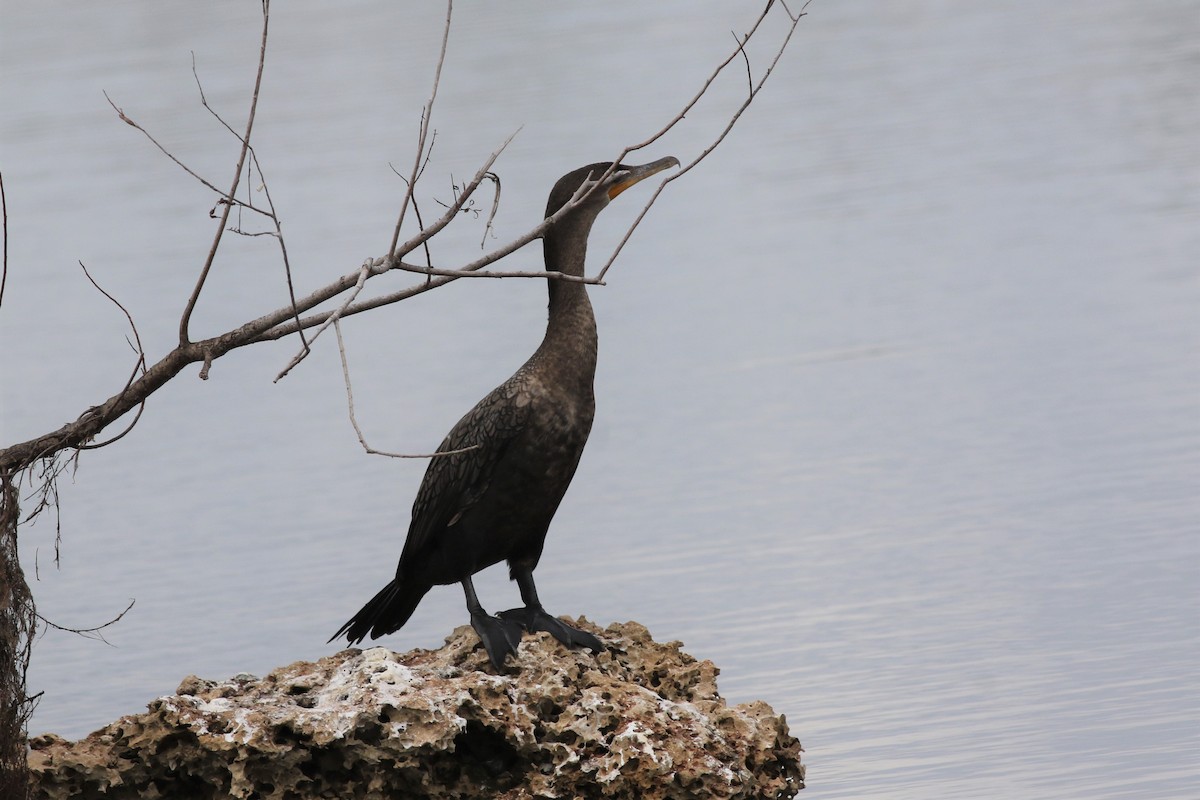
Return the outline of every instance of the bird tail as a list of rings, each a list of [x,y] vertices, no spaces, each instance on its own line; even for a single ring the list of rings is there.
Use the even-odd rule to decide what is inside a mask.
[[[327,641],[332,641],[345,635],[350,644],[356,644],[369,634],[372,639],[394,632],[405,624],[431,586],[414,584],[410,581],[401,582],[398,578],[393,580],[369,601]]]

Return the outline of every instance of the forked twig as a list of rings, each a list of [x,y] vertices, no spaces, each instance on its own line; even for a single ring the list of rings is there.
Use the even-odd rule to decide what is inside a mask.
[[[132,372],[121,391],[126,393],[133,384],[139,373],[144,375],[146,371],[145,354],[136,325],[129,311],[112,295],[99,285],[87,269],[81,260],[79,264],[89,282],[102,294],[121,310],[130,325],[134,340],[131,345],[137,356],[136,362]],[[145,399],[143,399],[134,418],[122,432],[102,442],[81,444],[77,446],[76,450],[86,450],[102,448],[124,437],[136,426],[145,408]]]
[[[271,197],[267,180],[255,153],[251,147],[250,155],[253,166],[258,172],[261,182],[262,189],[270,211],[270,218],[275,227],[274,236],[278,242],[283,263],[289,298],[294,320],[299,321],[300,310],[297,306],[294,284],[286,243],[282,230],[282,226]],[[310,343],[306,338],[302,330],[297,330],[303,348],[306,353],[310,347]]]
[[[354,281],[352,295],[336,309],[299,320],[292,320],[290,325],[276,325],[272,327],[281,333],[277,336],[259,336],[245,342],[274,338],[318,325],[323,329],[334,320],[357,312],[353,302],[367,279],[397,267],[404,255],[426,242],[440,231],[454,219],[466,201],[488,174],[495,161],[517,135],[515,131],[486,161],[455,201],[439,219],[400,246],[398,250],[382,258],[369,261],[360,268]],[[346,285],[333,291],[327,287],[292,304],[306,310],[310,309],[332,296],[340,293],[351,286],[344,275],[340,283]],[[440,276],[442,281],[435,281],[431,278],[413,294],[430,289],[455,278]],[[303,351],[275,378],[276,382],[286,375],[305,356]],[[413,271],[423,271],[421,267]]]
[[[485,246],[489,233],[494,234],[492,225],[499,208],[501,191],[501,182],[499,176],[493,172],[489,172],[484,176],[494,182],[495,188],[492,205],[486,221],[484,232],[480,244],[482,250]]]
[[[430,226],[423,229],[403,243],[396,246],[380,262],[386,262],[388,258],[401,259],[414,249],[430,239],[452,222],[484,179],[490,174],[493,164],[506,149],[522,128],[518,128],[489,157],[476,173],[470,182],[464,186],[462,191],[448,207],[441,217]]]
[[[171,152],[141,125],[136,121],[128,116],[121,107],[117,106],[107,92],[102,92],[106,100],[118,115],[119,119],[143,134],[157,149],[189,175],[220,197],[221,202],[242,206],[252,211],[265,215],[269,213],[262,209],[231,197],[208,180],[194,171]]]
[[[259,56],[254,87],[245,131],[241,138],[242,143],[231,187],[224,197],[232,199],[236,196],[249,149],[249,145],[259,99],[264,68],[269,25],[269,12],[270,0],[263,0],[263,21]],[[179,342],[182,347],[190,343],[188,327],[191,317],[213,263],[227,224],[232,200],[224,201],[219,225],[199,277],[182,314],[179,327]]]
[[[445,61],[452,18],[453,0],[447,0],[446,19],[430,97],[422,110],[417,149],[410,178],[406,183],[406,191],[388,249],[388,254],[394,256],[409,203],[413,201],[416,184],[423,169],[422,162],[426,155],[426,145],[434,102],[437,96],[443,66]]]
[[[785,4],[781,3],[790,22],[784,37],[767,68],[756,83],[752,82],[748,94],[719,135],[697,156],[678,171],[663,179],[644,206],[597,275],[598,280],[602,280],[633,233],[666,186],[689,172],[709,155],[721,144],[764,85],[785,51],[795,30],[812,0],[806,0],[799,14],[793,15]],[[744,46],[754,34],[774,4],[772,0],[766,6],[750,31],[739,41],[733,53],[721,63],[685,110],[695,104],[706,91],[720,72],[740,53],[745,60],[749,74],[749,59]],[[660,137],[682,119],[682,113],[674,119],[660,132],[644,143],[626,148],[618,160]]]
[[[252,168],[258,172],[260,182],[268,207],[266,211],[255,209],[266,216],[273,222],[274,232],[248,233],[240,229],[240,225],[232,230],[244,236],[270,235],[276,238],[279,245],[284,268],[289,298],[292,305],[294,319],[299,320],[299,310],[296,306],[296,297],[291,267],[279,217],[270,194],[268,183],[254,148],[208,103],[196,65],[195,53],[192,52],[192,72],[200,97],[202,105],[217,121],[247,149]],[[303,348],[307,349],[309,345],[302,331],[296,331],[300,336]],[[240,206],[254,208],[251,204],[245,203]],[[246,194],[249,196],[249,186]]]
[[[384,305],[394,303],[436,288],[463,277],[471,277],[487,266],[538,239],[561,218],[579,206],[597,185],[599,181],[589,181],[583,185],[567,203],[525,234],[463,266],[449,275],[440,275],[425,282],[399,291],[353,303],[340,310],[338,316],[342,318]],[[423,238],[434,235],[453,219],[499,155],[512,140],[514,133],[488,160],[445,214],[419,236],[414,237],[400,247],[400,255],[418,247]],[[281,322],[267,328],[242,344],[277,339],[294,332],[294,322]],[[305,328],[316,326],[326,321],[332,312],[320,312],[300,319],[299,325]],[[391,259],[384,257],[368,262],[372,276],[387,270]],[[328,300],[329,286],[299,301],[301,308],[312,308],[318,303],[309,301],[318,296]],[[568,280],[567,276],[545,275],[538,273],[514,273],[512,277],[545,277]],[[337,294],[349,287],[348,276],[344,276],[338,284]],[[595,283],[598,279],[575,279]],[[412,271],[425,272],[423,268],[416,267]],[[393,262],[391,268],[398,268]]]
[[[275,378],[273,382],[276,383],[283,378],[311,352],[310,343],[318,338],[323,331],[327,329],[330,324],[336,325],[342,313],[349,306],[362,290],[370,273],[370,264],[364,264],[360,269],[358,279],[351,292],[343,303],[329,315],[304,346],[292,359],[288,364]]]
[[[431,158],[433,146],[436,142],[436,131],[434,131],[429,147],[426,151],[425,158],[416,177],[417,181],[422,176]],[[414,213],[417,219],[418,229],[424,232],[425,228],[424,223],[415,194],[412,199]],[[427,266],[432,266],[431,250],[427,238],[422,244]],[[408,185],[410,184],[409,179],[403,176],[390,162],[389,167],[393,173]]]
[[[744,42],[753,37],[767,16],[775,0],[768,0],[763,10],[749,31],[745,36],[745,40],[723,61],[717,65],[699,90],[687,104],[660,130],[644,141],[624,148],[615,162],[620,162],[629,154],[649,146],[661,138],[685,118],[707,92],[721,72],[743,51]]]

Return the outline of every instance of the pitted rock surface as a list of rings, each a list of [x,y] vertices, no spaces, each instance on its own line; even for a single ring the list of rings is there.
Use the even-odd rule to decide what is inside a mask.
[[[306,800],[310,798],[643,798],[788,798],[804,787],[800,743],[789,734],[786,720],[761,701],[729,707],[716,690],[717,667],[683,653],[679,642],[657,643],[639,623],[614,624],[603,630],[581,618],[577,625],[600,636],[611,648],[599,654],[569,650],[544,633],[526,636],[509,673],[494,675],[479,640],[468,625],[456,629],[442,648],[397,654],[383,648],[348,649],[314,662],[297,662],[259,678],[243,673],[221,683],[188,676],[174,695],[153,700],[146,713],[126,716],[75,743],[50,734],[31,739],[30,763],[38,783],[38,798]]]

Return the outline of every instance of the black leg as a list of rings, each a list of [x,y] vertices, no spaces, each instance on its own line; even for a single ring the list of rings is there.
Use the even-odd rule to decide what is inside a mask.
[[[504,661],[508,655],[516,652],[522,633],[520,623],[488,615],[478,600],[471,577],[462,580],[472,626],[482,641],[492,664],[497,671],[503,671]]]
[[[512,573],[519,587],[524,607],[500,612],[497,616],[504,620],[515,622],[529,632],[542,631],[549,632],[556,639],[569,647],[586,647],[594,652],[600,652],[605,646],[598,638],[591,634],[568,625],[547,613],[542,606],[538,598],[531,569],[513,569]]]

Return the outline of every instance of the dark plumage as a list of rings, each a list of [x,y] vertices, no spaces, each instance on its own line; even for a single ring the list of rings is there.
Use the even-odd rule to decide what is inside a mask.
[[[590,431],[594,412],[593,380],[597,353],[596,325],[584,283],[549,279],[549,318],[544,340],[536,351],[514,375],[486,396],[450,430],[437,452],[472,449],[431,459],[415,500],[409,531],[394,578],[330,639],[345,635],[351,643],[392,633],[403,626],[431,586],[461,582],[473,624],[497,670],[518,645],[523,630],[546,630],[567,646],[585,646],[597,652],[604,646],[595,636],[569,626],[544,611],[538,599],[533,578],[549,525],[572,479]],[[575,209],[560,218],[543,237],[546,270],[583,277],[587,239],[594,220],[613,197],[640,180],[679,163],[670,157],[642,166],[619,166]],[[524,607],[489,615],[477,600],[471,575],[504,559],[508,562],[511,577],[518,582]],[[600,180],[612,164],[598,163],[575,170],[559,180],[551,192],[546,211],[547,218],[566,205],[586,182]]]

